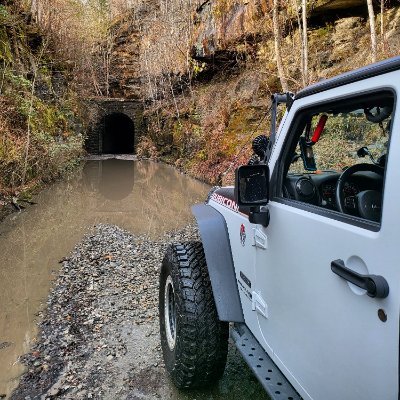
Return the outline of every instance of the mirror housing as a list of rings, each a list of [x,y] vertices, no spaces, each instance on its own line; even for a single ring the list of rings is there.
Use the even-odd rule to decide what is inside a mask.
[[[262,164],[258,164],[254,165],[244,165],[236,169],[235,176],[235,201],[239,207],[259,207],[267,205],[269,200],[269,169],[268,165]]]
[[[365,146],[361,147],[361,148],[357,150],[357,156],[360,158],[364,158],[365,156],[370,155],[370,153],[367,147]]]

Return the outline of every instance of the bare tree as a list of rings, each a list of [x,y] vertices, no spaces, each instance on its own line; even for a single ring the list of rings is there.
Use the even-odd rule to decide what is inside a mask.
[[[375,14],[374,12],[372,0],[367,0],[368,11],[369,17],[370,28],[371,36],[371,50],[372,62],[376,62],[377,56],[377,39],[375,23]]]
[[[112,60],[113,50],[115,39],[116,33],[109,29],[105,40],[103,52],[104,52],[104,62],[105,78],[104,76],[105,92],[106,96],[109,97],[110,93],[110,71]]]
[[[308,49],[307,18],[307,4],[306,0],[302,0],[302,31],[303,37],[302,44],[303,66],[303,73],[304,79],[306,84],[308,84]]]
[[[297,0],[293,0],[293,7],[296,13],[297,20],[298,26],[299,40],[301,44],[301,61],[300,59],[301,67],[301,71],[302,81],[303,87],[307,85],[306,80],[304,66],[304,55],[303,38],[303,34],[302,23],[300,14],[299,10],[299,6]]]
[[[273,0],[273,24],[274,38],[275,54],[278,72],[279,77],[283,91],[286,92],[288,91],[288,87],[283,66],[282,58],[281,53],[281,38],[278,17],[278,0]]]
[[[86,95],[109,95],[109,85],[110,65],[112,61],[112,51],[114,43],[113,32],[110,28],[112,24],[112,17],[111,6],[116,2],[113,13],[123,13],[131,0],[41,0],[30,0],[31,13],[40,26],[44,34],[49,40],[49,45],[57,55],[59,59],[74,67],[74,80],[75,88]],[[92,86],[87,82],[93,82]]]
[[[380,31],[382,44],[382,48],[385,53],[386,49],[386,44],[384,26],[384,16],[385,4],[385,0],[381,0],[380,4],[381,10],[380,9],[381,15],[380,22]]]

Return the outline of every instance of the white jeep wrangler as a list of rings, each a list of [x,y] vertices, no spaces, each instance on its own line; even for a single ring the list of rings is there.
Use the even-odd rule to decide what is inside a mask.
[[[202,242],[174,244],[169,247],[161,268],[159,301],[161,340],[166,368],[175,384],[181,388],[197,387],[219,379],[223,373],[227,355],[228,329],[235,344],[272,399],[394,400],[399,398],[400,286],[400,134],[400,110],[396,110],[397,96],[400,92],[400,56],[307,87],[294,96],[290,93],[273,96],[271,137],[262,136],[252,142],[255,154],[248,165],[237,168],[235,187],[213,188],[205,204],[193,206]],[[285,102],[286,111],[276,132],[277,106]]]

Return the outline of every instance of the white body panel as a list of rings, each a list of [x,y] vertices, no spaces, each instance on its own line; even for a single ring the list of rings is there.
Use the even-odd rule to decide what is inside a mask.
[[[226,217],[237,280],[241,270],[250,281],[259,301],[265,302],[266,316],[257,311],[243,289],[239,288],[246,324],[303,398],[317,400],[398,399],[399,363],[400,265],[398,260],[400,229],[400,134],[400,111],[398,106],[392,122],[392,135],[385,179],[382,220],[380,232],[375,232],[274,201],[269,202],[270,223],[267,228],[249,223],[248,218],[213,201],[209,203]],[[400,70],[320,93],[295,101],[289,113],[284,116],[269,165],[272,172],[278,158],[293,117],[300,108],[352,94],[383,88],[391,88],[398,93],[400,88]],[[390,289],[389,297],[383,299],[370,298],[362,291],[331,272],[331,261],[341,258],[349,268],[364,274],[382,275],[388,282]],[[251,238],[254,227],[266,237],[266,248],[255,246]],[[240,239],[240,225],[245,225],[246,241],[243,247]],[[378,309],[386,310],[387,322],[382,322],[378,317]]]
[[[254,282],[255,278],[255,271],[254,264],[255,258],[254,249],[251,245],[251,239],[252,225],[248,220],[247,216],[232,210],[212,200],[211,200],[209,204],[223,215],[224,215],[227,225],[230,241],[236,276],[238,283],[238,288],[246,325],[252,330],[258,326],[257,314],[252,311],[252,301],[249,294],[252,290],[239,282],[243,282],[240,278],[240,272],[244,273],[251,282]],[[240,228],[242,224],[245,226],[246,237],[245,246],[242,246],[240,235]],[[261,336],[256,336],[260,342]]]

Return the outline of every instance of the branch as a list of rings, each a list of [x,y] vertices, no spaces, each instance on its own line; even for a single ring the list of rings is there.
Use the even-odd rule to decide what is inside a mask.
[[[196,8],[196,12],[198,12],[198,13],[202,11],[203,9],[211,0],[204,0],[206,1],[202,1],[204,2],[202,3]]]

